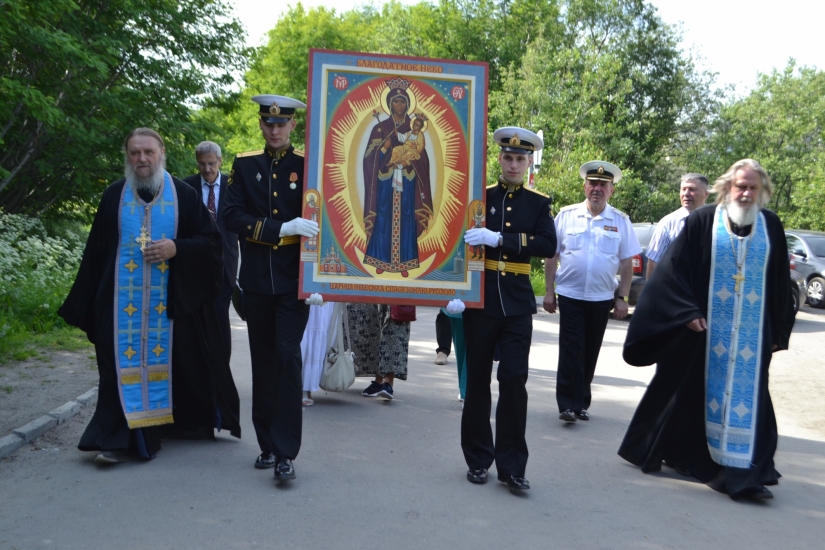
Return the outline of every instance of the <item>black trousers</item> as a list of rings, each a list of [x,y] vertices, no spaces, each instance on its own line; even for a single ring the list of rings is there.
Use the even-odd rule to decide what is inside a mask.
[[[461,425],[461,444],[467,465],[471,468],[489,468],[494,460],[499,477],[513,475],[524,478],[528,454],[525,437],[527,412],[527,398],[526,383],[528,375],[528,365],[532,334],[532,315],[498,318],[488,317],[478,310],[466,310],[463,315],[466,346],[467,386]],[[497,344],[500,348],[501,357],[498,367],[499,398],[496,409],[496,432],[494,441],[490,422],[491,406],[491,376],[493,360]]]
[[[219,295],[215,302],[215,307],[218,317],[221,335],[227,354],[227,360],[231,358],[232,343],[230,322],[229,317],[229,309],[233,287],[226,282],[225,280],[221,287]]]
[[[576,411],[589,408],[591,403],[591,385],[613,300],[599,301],[587,301],[574,299],[558,295],[558,305],[560,317],[559,342],[559,356],[557,372],[556,391],[557,404],[560,412],[569,409]]]
[[[244,292],[244,308],[247,320],[252,370],[252,419],[261,451],[272,451],[278,456],[295,459],[300,449],[302,428],[302,380],[301,376],[302,360],[300,345],[309,315],[309,306],[293,294],[285,295],[267,295]]]
[[[450,319],[443,311],[439,311],[435,322],[437,346],[436,352],[442,352],[449,356],[451,352],[452,334]]]

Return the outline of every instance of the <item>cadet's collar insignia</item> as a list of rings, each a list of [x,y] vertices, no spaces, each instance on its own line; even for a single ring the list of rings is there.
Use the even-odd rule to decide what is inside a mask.
[[[511,193],[518,189],[520,189],[523,185],[523,181],[518,183],[514,184],[507,182],[502,176],[499,179],[500,186],[505,189],[509,193]]]
[[[269,148],[269,146],[266,147],[266,151],[268,155],[278,161],[282,160],[291,149],[291,144],[283,148],[278,150],[273,150]]]
[[[494,215],[496,211],[495,207],[492,207],[490,211],[490,213]]]
[[[261,175],[262,174],[258,173],[256,175],[256,180],[259,181],[261,180]]]
[[[509,144],[512,146],[517,146],[521,145],[521,141],[516,135],[512,135],[514,136],[509,140]]]
[[[273,101],[269,109],[270,114],[275,115],[279,115],[281,111],[280,107],[278,106],[276,102]]]

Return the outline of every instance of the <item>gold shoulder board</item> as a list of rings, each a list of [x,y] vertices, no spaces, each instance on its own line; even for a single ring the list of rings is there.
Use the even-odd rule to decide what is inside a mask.
[[[541,192],[529,187],[524,187],[524,189],[533,193],[537,194],[546,198],[549,198],[549,196]]]
[[[296,148],[296,149],[293,150],[293,152],[296,156],[303,157],[305,156],[305,152],[302,150]]]
[[[242,158],[251,156],[255,156],[263,153],[265,151],[263,150],[256,150],[258,151],[253,151],[240,153],[236,155],[236,158]]]

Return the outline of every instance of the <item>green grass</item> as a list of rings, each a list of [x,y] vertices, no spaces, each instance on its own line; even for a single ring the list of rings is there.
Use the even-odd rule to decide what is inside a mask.
[[[535,296],[545,296],[545,274],[543,269],[539,270],[533,269],[530,275],[530,280]]]
[[[2,386],[2,390],[3,390],[8,394],[12,393],[13,389],[11,386],[5,385],[6,386]]]
[[[92,345],[86,337],[85,333],[73,327],[60,327],[44,333],[38,333],[24,332],[8,334],[0,342],[0,364],[4,364],[12,360],[21,361],[38,355],[40,350],[59,351],[75,351],[93,349]]]

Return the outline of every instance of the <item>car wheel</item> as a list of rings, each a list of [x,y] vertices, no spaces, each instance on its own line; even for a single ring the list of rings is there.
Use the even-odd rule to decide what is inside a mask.
[[[794,314],[798,313],[800,305],[800,299],[799,292],[798,288],[791,287],[791,290]]]
[[[808,304],[816,308],[825,308],[825,279],[818,277],[814,277],[808,283],[807,288]]]

